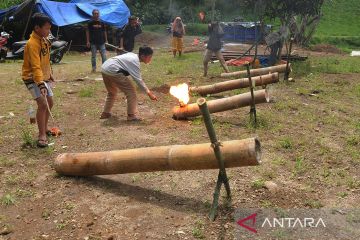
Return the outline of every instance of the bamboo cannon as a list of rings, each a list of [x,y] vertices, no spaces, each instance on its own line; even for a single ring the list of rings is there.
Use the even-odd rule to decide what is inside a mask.
[[[209,94],[213,94],[226,91],[242,88],[246,88],[249,87],[249,81],[248,77],[244,78],[227,81],[221,82],[215,84],[195,87],[190,87],[190,92],[199,94],[202,96]],[[256,86],[266,86],[264,85],[275,83],[279,81],[279,75],[276,71],[276,73],[272,73],[264,75],[258,76],[252,78],[252,81],[254,81]]]
[[[208,107],[210,113],[220,112],[239,108],[243,107],[250,106],[252,102],[251,93],[249,92],[247,93],[241,94],[221,99],[213,100],[207,102]],[[195,117],[201,115],[201,112],[197,104],[186,104],[188,105],[177,107],[179,106],[173,108],[173,118],[177,120],[181,120],[186,119],[190,117]],[[265,103],[269,102],[269,96],[268,92],[265,88],[264,90],[259,90],[254,92],[255,103],[257,104],[261,103]]]
[[[56,172],[63,175],[78,176],[105,175],[114,174],[135,173],[142,172],[165,171],[200,170],[205,169],[219,169],[218,162],[214,154],[213,149],[209,143],[201,144],[164,146],[122,150],[103,152],[81,153],[70,153],[60,154],[55,161],[55,168]],[[255,138],[248,138],[248,139],[228,141],[222,142],[221,149],[225,166],[227,168],[259,165],[261,157],[261,149],[260,142]]]
[[[270,73],[274,73],[276,72],[281,73],[285,73],[287,68],[287,64],[280,64],[282,65],[278,65],[264,68],[255,69],[251,69],[250,73],[251,75],[251,77],[269,74]],[[246,77],[247,75],[247,70],[242,70],[244,71],[239,71],[228,73],[223,73],[222,72],[221,77]],[[291,72],[291,65],[290,63],[288,67],[290,72]]]

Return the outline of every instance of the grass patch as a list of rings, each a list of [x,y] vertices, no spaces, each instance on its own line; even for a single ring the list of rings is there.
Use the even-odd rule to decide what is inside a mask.
[[[17,185],[20,179],[19,176],[11,175],[10,175],[6,177],[5,183],[8,185]]]
[[[203,231],[204,229],[204,222],[200,220],[197,220],[195,223],[195,225],[192,230],[192,233],[193,237],[197,238],[198,239],[205,239],[205,236]]]
[[[2,196],[0,200],[2,205],[8,206],[10,205],[14,205],[16,201],[15,197],[13,195],[9,194],[4,194],[6,195]]]
[[[24,123],[20,124],[21,128],[21,132],[22,146],[25,147],[30,147],[32,148],[36,146],[36,141],[37,140],[33,139],[32,133],[29,127]]]
[[[312,70],[313,72],[324,73],[336,74],[345,73],[360,73],[360,68],[358,67],[360,63],[360,58],[349,57],[339,56],[333,56],[329,57],[315,57],[311,58],[311,62]]]
[[[291,149],[293,148],[293,144],[291,139],[289,138],[284,138],[280,140],[279,143],[280,147],[286,149]]]
[[[341,192],[336,195],[342,198],[344,198],[349,195],[348,194],[347,192]]]
[[[16,161],[12,159],[9,159],[4,156],[0,156],[0,166],[3,167],[11,167],[15,165],[16,163]]]
[[[360,144],[360,136],[354,135],[355,136],[351,136],[346,139],[347,144],[351,146],[356,146]]]
[[[286,160],[284,158],[278,157],[274,159],[273,158],[272,163],[279,166],[283,166],[286,165]]]
[[[89,98],[94,96],[95,92],[94,88],[92,87],[88,87],[81,89],[79,92],[79,96],[83,98]]]
[[[309,60],[305,60],[307,61],[300,61],[292,63],[293,75],[297,78],[307,76],[311,73],[311,61]]]
[[[319,200],[318,200],[310,199],[305,201],[305,206],[312,208],[314,208],[318,209],[324,206],[323,205]]]
[[[263,208],[273,208],[275,206],[271,201],[267,200],[261,200],[260,202],[260,206]]]
[[[297,157],[295,160],[295,166],[293,171],[294,175],[296,175],[300,174],[304,172],[306,167],[304,161],[304,157]]]
[[[360,181],[352,177],[350,177],[346,179],[346,184],[348,188],[352,189],[356,189],[360,187]]]
[[[30,197],[34,196],[34,192],[30,190],[26,190],[18,188],[15,193],[16,196],[21,198]]]
[[[256,180],[251,183],[251,187],[255,189],[260,189],[264,187],[265,185],[265,181],[262,179],[258,179]]]

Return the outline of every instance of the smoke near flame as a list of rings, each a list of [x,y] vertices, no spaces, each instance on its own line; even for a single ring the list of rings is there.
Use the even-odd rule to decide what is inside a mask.
[[[177,98],[178,99],[180,103],[186,104],[188,103],[190,99],[189,94],[189,88],[187,84],[185,83],[175,86],[171,86],[170,90],[170,94]]]

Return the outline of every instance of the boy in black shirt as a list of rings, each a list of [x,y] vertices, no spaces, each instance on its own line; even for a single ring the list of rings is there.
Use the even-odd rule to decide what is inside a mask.
[[[99,10],[95,9],[92,12],[93,16],[93,20],[89,21],[88,26],[86,31],[87,45],[88,48],[91,47],[91,56],[92,72],[96,72],[96,54],[97,50],[99,50],[101,55],[102,61],[103,64],[106,60],[106,53],[105,44],[107,41],[107,37],[105,25],[99,18],[100,15]]]

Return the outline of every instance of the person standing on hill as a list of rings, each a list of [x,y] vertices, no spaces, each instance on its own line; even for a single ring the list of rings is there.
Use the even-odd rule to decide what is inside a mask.
[[[99,10],[95,9],[92,12],[93,17],[91,21],[89,21],[86,31],[87,47],[92,49],[91,50],[91,56],[92,72],[96,72],[96,56],[97,50],[99,50],[101,55],[102,61],[103,64],[106,60],[106,52],[105,43],[107,43],[107,36],[105,24],[99,19],[100,15]]]
[[[218,58],[221,64],[225,71],[225,72],[229,72],[228,68],[221,52],[221,39],[224,34],[224,32],[222,28],[218,22],[213,22],[208,25],[208,27],[209,39],[207,44],[207,48],[205,52],[203,61],[204,69],[204,77],[208,76],[207,75],[208,67],[209,60],[210,61],[213,54]]]
[[[128,52],[132,52],[134,48],[135,38],[138,35],[142,33],[142,31],[137,17],[133,16],[131,16],[128,23],[125,27],[121,34],[120,39],[119,47],[124,50]]]
[[[179,52],[179,56],[181,56],[183,49],[183,37],[185,34],[185,30],[184,25],[181,18],[180,17],[176,17],[172,25],[172,31],[173,35],[172,42],[173,53],[174,57],[176,57],[176,53]]]

